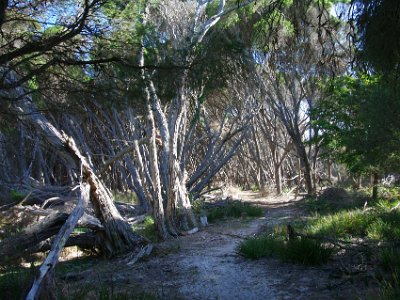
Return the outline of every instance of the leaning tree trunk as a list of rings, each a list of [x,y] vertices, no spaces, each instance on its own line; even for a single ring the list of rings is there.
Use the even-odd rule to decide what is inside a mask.
[[[118,211],[113,202],[112,196],[110,192],[102,183],[89,164],[86,158],[82,156],[73,139],[69,137],[64,136],[67,148],[74,154],[81,164],[85,181],[90,185],[90,198],[95,211],[96,216],[99,218],[104,227],[105,231],[99,231],[102,252],[108,256],[127,251],[144,241],[141,237],[134,235],[130,226],[123,218]]]

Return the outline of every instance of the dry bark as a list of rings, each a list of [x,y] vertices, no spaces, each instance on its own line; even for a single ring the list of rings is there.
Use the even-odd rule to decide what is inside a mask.
[[[42,284],[52,284],[54,281],[50,279],[54,273],[55,266],[58,262],[59,255],[63,248],[70,235],[76,226],[79,220],[83,214],[89,200],[89,187],[85,187],[81,184],[81,193],[79,201],[77,205],[71,214],[70,214],[58,233],[52,245],[50,252],[41,266],[38,273],[28,294],[25,300],[32,300],[37,299],[37,297],[41,292],[41,290],[45,290]],[[53,290],[54,286],[45,286],[47,290]]]

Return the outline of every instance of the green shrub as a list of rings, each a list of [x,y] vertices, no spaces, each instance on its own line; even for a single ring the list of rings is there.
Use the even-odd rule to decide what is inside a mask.
[[[251,191],[254,192],[259,192],[260,190],[258,186],[256,185],[252,185],[250,188]]]
[[[329,188],[324,191],[324,193],[318,197],[309,197],[304,200],[301,205],[307,212],[312,213],[317,213],[323,215],[331,214],[345,210],[349,210],[353,209],[362,208],[368,198],[364,195],[360,193],[359,194],[349,193],[343,189],[335,188]]]
[[[138,204],[138,199],[136,194],[132,192],[113,192],[114,200],[117,202],[121,202],[131,204]]]
[[[199,199],[192,201],[192,208],[193,212],[197,215],[204,215],[206,214],[204,206],[204,201]]]
[[[64,300],[83,300],[88,299],[111,300],[131,300],[133,299],[138,300],[153,300],[160,299],[155,295],[150,293],[144,292],[140,292],[135,289],[131,290],[126,290],[122,291],[116,290],[115,286],[104,285],[98,286],[86,284],[72,290],[68,289],[67,288],[67,292],[62,294],[60,292],[57,296],[57,299]]]
[[[400,200],[395,200],[389,199],[391,200],[384,199],[380,199],[374,203],[374,206],[381,209],[386,210],[391,209],[397,205],[398,203],[399,205]]]
[[[217,220],[222,219],[227,216],[223,208],[212,208],[214,209],[210,209],[207,214],[207,221],[211,223],[216,221]]]
[[[264,215],[264,214],[263,210],[259,207],[251,205],[248,205],[245,209],[245,213],[246,213],[248,217],[260,217]]]
[[[69,273],[76,273],[81,272],[90,268],[97,263],[96,259],[94,257],[90,256],[84,256],[73,259],[59,262],[55,268],[55,272],[57,276],[63,276]]]
[[[387,201],[392,202],[400,200],[400,187],[394,186],[396,187],[390,187],[380,186],[378,189],[378,195],[384,199],[385,200],[389,200]]]

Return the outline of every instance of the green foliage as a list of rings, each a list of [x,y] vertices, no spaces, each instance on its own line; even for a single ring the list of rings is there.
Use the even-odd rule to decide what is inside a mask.
[[[344,210],[348,210],[353,209],[362,208],[368,198],[361,194],[350,194],[345,197],[338,195],[335,197],[330,197],[326,198],[320,197],[310,197],[301,202],[300,206],[308,212],[321,215],[325,215],[335,213]]]
[[[311,114],[315,124],[323,133],[319,139],[329,150],[330,156],[345,164],[351,172],[356,174],[369,173],[394,172],[400,170],[400,156],[398,150],[400,146],[400,118],[400,103],[396,94],[380,76],[369,76],[359,73],[356,77],[345,76],[329,81],[326,86],[326,98],[320,101]]]
[[[396,247],[389,247],[382,249],[379,254],[380,262],[380,263],[382,267],[385,271],[395,272],[396,270],[400,270],[400,250]]]
[[[59,35],[66,29],[62,27],[64,26],[56,25],[55,26],[51,26],[46,28],[43,33],[43,38],[49,38],[55,35]]]
[[[309,234],[328,236],[345,239],[355,237],[367,237],[374,240],[381,241],[395,241],[400,239],[400,214],[398,210],[393,210],[376,207],[366,211],[359,209],[345,210],[323,216],[318,216],[307,224],[304,230]]]
[[[263,212],[262,208],[246,203],[238,201],[228,202],[226,206],[221,207],[217,207],[209,209],[207,213],[207,218],[209,222],[214,222],[217,220],[227,218],[253,217],[259,217],[263,216]]]
[[[395,206],[399,203],[400,199],[400,188],[396,186],[395,187],[391,187],[379,186],[378,191],[378,195],[383,199],[380,199],[381,205],[386,206],[391,208]]]
[[[65,275],[69,273],[76,273],[89,269],[89,268],[94,266],[97,262],[93,257],[88,256],[84,256],[75,259],[64,261],[58,263],[55,269],[55,272],[57,276],[61,276]]]
[[[192,202],[192,209],[195,214],[198,215],[204,216],[207,215],[206,208],[205,210],[204,202],[202,200],[198,199]]]
[[[282,240],[276,238],[272,235],[262,235],[264,236],[252,237],[242,242],[239,246],[239,253],[247,258],[254,259],[273,257],[275,255],[283,251],[283,244]]]
[[[10,196],[11,200],[15,202],[19,202],[23,200],[24,199],[26,195],[16,190],[11,190],[10,192]]]
[[[87,284],[66,293],[57,295],[59,299],[64,300],[83,300],[88,299],[111,300],[155,300],[160,298],[151,293],[143,292],[137,292],[136,289],[124,291],[120,291],[116,290],[114,286],[103,285],[101,286],[87,285]]]
[[[399,278],[400,270],[400,251],[398,247],[390,246],[382,249],[379,254],[380,262],[381,266],[385,272],[389,272],[390,276],[388,280],[383,281],[380,298],[383,299],[400,299],[400,282]]]
[[[372,223],[375,218],[375,214],[372,212],[365,212],[359,208],[354,210],[342,211],[332,214],[316,218],[307,225],[305,229],[307,233],[334,237],[341,238],[350,238],[356,236],[366,236],[368,227]]]
[[[400,241],[400,214],[398,210],[378,210],[380,211],[376,214],[376,218],[367,229],[368,237],[380,241]]]
[[[146,216],[143,222],[143,223],[133,227],[132,229],[140,235],[144,237],[153,242],[158,242],[160,241],[160,237],[157,230],[156,225],[153,218],[150,216]]]
[[[259,187],[258,186],[254,184],[254,185],[251,186],[250,189],[252,192],[258,192],[259,191]]]
[[[398,38],[400,35],[400,19],[398,14],[400,7],[400,2],[396,0],[383,0],[379,1],[371,0],[354,0],[354,11],[353,15],[356,21],[358,29],[360,46],[359,53],[361,59],[374,67],[374,69],[387,76],[395,75],[394,76],[398,82],[398,71],[400,60],[400,42]]]
[[[281,259],[298,263],[305,265],[318,265],[326,263],[333,254],[335,249],[326,247],[318,241],[305,238],[298,238],[300,239],[289,240],[285,245],[285,251],[280,254]]]
[[[304,265],[319,265],[327,262],[334,252],[334,249],[325,247],[318,241],[305,238],[301,238],[289,240],[286,240],[283,235],[275,235],[264,235],[250,238],[243,242],[239,246],[239,252],[244,256],[251,259],[258,259],[264,257],[277,257],[284,261],[288,261],[298,263]]]
[[[400,271],[393,273],[390,280],[384,282],[381,290],[380,299],[385,300],[387,300],[400,299]]]

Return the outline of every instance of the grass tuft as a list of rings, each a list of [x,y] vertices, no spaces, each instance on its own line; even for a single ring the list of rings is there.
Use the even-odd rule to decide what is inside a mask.
[[[333,248],[323,246],[319,241],[305,238],[290,240],[285,244],[284,251],[280,253],[280,257],[282,260],[295,262],[304,265],[320,265],[326,263],[331,257],[335,253]]]
[[[399,271],[392,273],[391,278],[390,280],[386,281],[383,282],[380,294],[380,299],[385,300],[400,299],[400,275]]]
[[[367,233],[367,228],[373,221],[376,215],[372,212],[365,212],[359,209],[354,210],[347,210],[324,216],[318,216],[307,225],[305,229],[308,234],[315,234],[329,236],[333,237],[350,238],[354,236],[365,236]]]
[[[325,247],[318,241],[304,238],[295,239],[287,241],[282,235],[272,235],[266,235],[250,238],[246,240],[239,245],[239,251],[244,257],[252,259],[275,257],[284,261],[288,261],[305,265],[319,265],[327,262],[334,252],[334,249]]]
[[[282,241],[278,239],[271,235],[263,235],[265,236],[253,237],[246,240],[239,245],[239,253],[245,257],[251,259],[267,258],[272,257],[281,251],[282,251],[283,245]]]
[[[395,272],[399,270],[400,270],[400,250],[396,247],[386,247],[380,251],[379,255],[380,261],[380,265],[382,266],[383,270],[390,272]]]
[[[232,201],[221,207],[216,207],[209,209],[207,214],[207,218],[209,222],[214,222],[221,219],[228,218],[254,217],[260,217],[264,215],[262,208],[250,204],[237,201]]]

